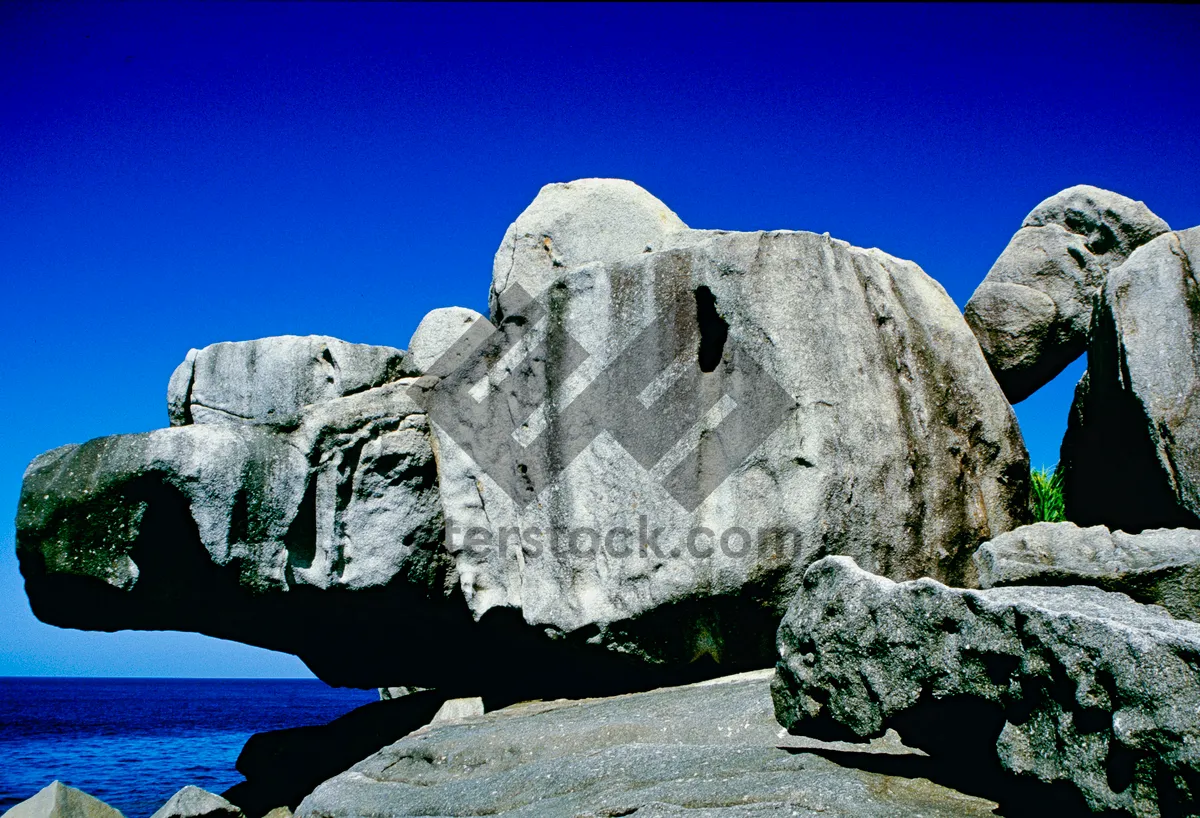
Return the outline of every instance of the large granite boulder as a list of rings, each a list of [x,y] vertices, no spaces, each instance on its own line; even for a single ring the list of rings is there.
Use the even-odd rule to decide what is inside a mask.
[[[245,818],[241,810],[224,798],[201,788],[189,785],[184,787],[177,792],[158,810],[154,814],[151,818]]]
[[[1080,528],[1070,522],[1052,523],[1043,522],[1018,528],[982,545],[974,556],[979,573],[980,587],[986,588],[1016,585],[1090,585],[1127,594],[1139,602],[1161,605],[1175,617],[1200,622],[1200,531],[1189,529],[1162,529],[1133,534],[1120,531],[1111,532],[1103,526]]]
[[[913,263],[808,232],[728,233],[689,230],[651,195],[627,182],[587,180],[545,189],[509,232],[499,256],[512,260],[493,280],[496,325],[467,310],[434,311],[413,336],[414,354],[382,355],[424,374],[347,394],[350,378],[304,392],[326,356],[350,360],[334,343],[260,342],[197,354],[171,389],[193,421],[180,427],[59,449],[36,460],[25,475],[17,544],[34,610],[44,620],[73,628],[185,628],[298,654],[323,678],[338,685],[434,687],[455,696],[583,695],[659,686],[754,667],[773,661],[775,626],[809,562],[839,552],[897,580],[929,575],[960,584],[975,582],[974,547],[1027,520],[1028,461],[1014,417],[965,322],[942,288]],[[352,382],[364,385],[395,374],[388,364]],[[492,662],[506,670],[471,682]]]
[[[544,186],[533,201],[508,228],[495,255],[489,304],[494,321],[503,317],[499,299],[504,291],[516,285],[535,297],[542,294],[566,269],[590,262],[608,262],[662,249],[671,237],[688,229],[686,224],[660,200],[633,182],[619,179],[582,179],[567,183],[557,183]]]
[[[1112,272],[1098,300],[1088,351],[1088,373],[1077,389],[1061,451],[1066,516],[1082,526],[1101,525],[1132,532],[1149,528],[1200,527],[1200,324],[1200,299],[1196,274],[1200,260],[1200,228],[1163,234],[1135,251],[1125,263]]]
[[[1115,269],[1137,248],[1170,228],[1141,202],[1093,186],[1078,185],[1046,199],[1030,213],[967,304],[965,314],[1004,392],[1014,404],[1024,399],[1053,378],[1085,351],[1093,299],[1111,269]]]
[[[30,798],[14,806],[2,814],[4,818],[123,818],[122,813],[90,795],[56,780]]]
[[[397,380],[416,371],[407,363],[404,351],[388,347],[353,344],[325,336],[280,336],[242,342],[223,342],[190,352],[172,375],[168,387],[168,412],[171,425],[268,423],[284,426],[295,424],[303,407],[359,392]]]
[[[995,804],[913,777],[893,777],[841,767],[813,752],[830,745],[786,736],[772,717],[768,671],[691,686],[597,700],[543,702],[517,705],[459,723],[426,727],[387,747],[324,784],[302,802],[296,814],[302,818],[339,818],[450,815],[556,818],[599,816],[812,816],[915,818],[989,816]],[[877,756],[899,762],[921,762],[901,745],[874,746]]]
[[[900,583],[865,572],[847,557],[828,557],[812,565],[779,630],[779,659],[773,692],[778,719],[792,732],[829,739],[865,740],[895,728],[905,743],[923,749],[961,779],[992,790],[1000,803],[1041,804],[1037,813],[1018,810],[1004,814],[1045,814],[1074,807],[1141,817],[1194,814],[1200,799],[1200,624],[1172,619],[1163,609],[1092,587],[1014,587],[977,591],[949,588],[929,578]]]
[[[17,550],[31,605],[40,619],[60,626],[105,630],[128,628],[192,630],[297,654],[329,679],[359,683],[358,668],[378,661],[346,649],[359,637],[370,638],[395,624],[375,621],[376,614],[419,611],[435,623],[449,590],[452,564],[440,545],[443,522],[426,416],[407,395],[412,381],[402,381],[311,406],[293,429],[267,425],[198,424],[101,439],[53,450],[37,458],[26,471],[18,512]],[[417,644],[433,637],[416,634]]]

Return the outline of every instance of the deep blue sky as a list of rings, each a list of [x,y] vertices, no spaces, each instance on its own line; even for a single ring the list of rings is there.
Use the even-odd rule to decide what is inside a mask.
[[[1085,181],[1141,199],[1177,229],[1200,224],[1199,8],[1099,6],[622,6],[28,5],[0,4],[0,314],[9,339],[0,380],[0,508],[13,519],[23,467],[37,453],[60,444],[164,426],[166,378],[191,346],[294,332],[401,346],[427,309],[454,304],[485,310],[492,255],[506,227],[545,183],[592,176],[629,177],[659,196],[693,227],[813,230],[916,260],[962,305],[1033,205],[1064,187]],[[0,530],[0,674],[307,676],[298,660],[194,635],[66,632],[35,622],[24,599],[10,526]],[[1054,464],[1078,365],[1017,410],[1035,463]]]

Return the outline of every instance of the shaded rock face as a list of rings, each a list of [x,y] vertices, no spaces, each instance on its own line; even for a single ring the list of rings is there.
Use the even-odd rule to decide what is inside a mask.
[[[1113,273],[1099,296],[1088,351],[1089,371],[1077,388],[1061,452],[1066,515],[1080,525],[1101,525],[1132,532],[1149,528],[1200,527],[1200,349],[1200,286],[1196,277],[1200,255],[1200,228],[1163,234],[1137,250]]]
[[[151,818],[244,818],[242,811],[224,798],[197,787],[188,785],[173,795]]]
[[[335,679],[354,679],[357,663],[373,661],[346,650],[363,624],[383,612],[425,611],[434,623],[441,617],[452,567],[440,544],[443,523],[427,420],[405,392],[411,382],[403,381],[309,407],[294,430],[262,425],[200,424],[92,441],[51,451],[35,460],[26,472],[18,514],[17,550],[31,603],[39,619],[62,626],[106,630],[129,628],[192,630],[296,654]],[[369,639],[386,626],[381,622],[362,635]]]
[[[502,322],[471,363],[439,380],[422,378],[437,443],[441,496],[463,595],[477,617],[493,609],[520,609],[525,620],[566,633],[592,627],[592,641],[655,662],[685,662],[706,654],[732,666],[753,667],[773,655],[770,635],[806,564],[828,553],[849,553],[882,573],[902,579],[929,574],[962,584],[975,581],[970,556],[976,544],[1027,520],[1028,462],[1016,423],[969,330],[946,293],[915,264],[807,232],[700,234],[681,247],[566,270],[539,300],[511,287],[500,295]]]
[[[1144,817],[1195,813],[1200,795],[1200,725],[1195,716],[1200,703],[1200,625],[1172,619],[1162,608],[1138,604],[1124,595],[1081,586],[1055,588],[1017,587],[975,591],[948,588],[928,578],[899,584],[863,571],[846,557],[828,557],[808,568],[803,587],[779,628],[779,662],[772,690],[778,719],[794,733],[849,740],[870,738],[894,727],[905,742],[926,751],[953,775],[996,793],[1001,805],[1023,814],[1069,813],[1087,809]]]
[[[548,818],[587,816],[876,816],[892,818],[990,815],[994,804],[919,779],[897,778],[842,767],[808,751],[819,743],[789,738],[772,719],[767,673],[760,672],[693,686],[591,701],[561,701],[517,705],[457,724],[427,727],[389,746],[327,782],[304,800],[296,814],[303,818],[373,816],[485,815]]]
[[[981,546],[974,556],[982,588],[1018,585],[1090,585],[1127,594],[1141,603],[1162,605],[1175,617],[1200,622],[1200,531],[1185,529],[1150,530],[1135,535],[1098,526],[1082,528],[1066,523],[1040,523],[1015,529]]]
[[[3,814],[4,818],[123,818],[122,813],[90,795],[79,790],[65,785],[56,780],[32,797],[14,806]]]
[[[1085,351],[1094,296],[1104,283],[1109,271],[1116,268],[1138,247],[1170,229],[1141,202],[1092,186],[1078,185],[1046,199],[1030,213],[967,304],[964,314],[1001,386],[1012,403],[1020,402],[1054,377]]]
[[[805,232],[729,233],[690,230],[659,201],[627,181],[585,180],[547,188],[506,234],[493,284],[495,324],[466,309],[434,310],[416,329],[410,353],[296,337],[216,346],[198,352],[172,377],[171,405],[182,426],[55,450],[35,460],[26,474],[18,520],[18,552],[35,614],[68,627],[192,630],[297,654],[326,682],[367,687],[434,687],[453,696],[527,697],[609,693],[694,680],[772,662],[774,629],[807,564],[829,553],[849,554],[883,575],[973,584],[975,545],[1027,520],[1028,462],[1014,416],[954,303],[916,264]],[[419,364],[422,376],[375,384]],[[478,666],[506,667],[478,683]]]
[[[171,377],[168,388],[168,412],[171,425],[269,423],[283,426],[296,425],[303,407],[359,392],[414,374],[402,350],[387,347],[352,344],[326,336],[279,336],[244,342],[223,342],[190,352]]]
[[[222,795],[252,818],[256,818],[281,805],[293,809],[320,784],[391,743],[430,722],[446,700],[446,694],[433,691],[409,693],[397,700],[374,702],[355,709],[325,725],[305,726],[255,734],[249,739],[238,757],[236,767],[247,779]]]

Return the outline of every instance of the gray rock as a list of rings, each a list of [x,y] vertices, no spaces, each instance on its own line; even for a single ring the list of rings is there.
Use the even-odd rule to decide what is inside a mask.
[[[1028,464],[1015,419],[956,306],[916,264],[807,232],[711,234],[680,248],[639,254],[621,261],[566,268],[541,300],[508,299],[494,337],[470,365],[441,380],[419,379],[437,439],[441,495],[463,598],[476,618],[498,610],[519,611],[524,621],[565,635],[595,628],[589,643],[666,667],[708,656],[729,669],[755,667],[775,655],[770,636],[806,565],[828,553],[850,554],[882,573],[901,579],[929,575],[968,585],[975,580],[971,555],[977,544],[1027,521]]]
[[[348,658],[330,629],[351,628],[365,616],[361,604],[376,610],[386,589],[402,587],[391,603],[436,614],[422,600],[445,600],[451,564],[440,545],[443,523],[426,417],[407,395],[410,379],[312,406],[291,432],[274,426],[193,425],[100,439],[51,451],[36,459],[26,472],[18,514],[17,548],[32,608],[42,620],[63,626],[105,630],[132,628],[193,630],[297,654],[339,679],[338,668],[377,660]]]
[[[627,182],[587,181],[546,189],[506,238],[513,280],[496,291],[499,326],[456,311],[435,313],[413,339],[420,355],[444,351],[422,377],[313,403],[256,397],[241,415],[296,414],[290,423],[202,424],[90,443],[42,456],[25,475],[17,543],[34,611],[46,621],[76,628],[183,628],[299,654],[323,679],[337,685],[434,687],[450,696],[486,695],[492,700],[618,692],[677,683],[764,665],[774,659],[774,629],[809,562],[839,552],[898,580],[930,574],[954,583],[974,583],[974,546],[1027,520],[1028,462],[1014,416],[954,303],[916,264],[807,232],[730,233],[686,230],[656,199]],[[202,350],[175,381],[193,383],[190,407],[206,371],[247,373],[247,350],[206,357]],[[539,235],[554,239],[544,264],[527,252]],[[294,383],[307,383],[308,357],[295,357]],[[490,663],[508,669],[468,685]],[[525,284],[545,287],[537,299],[522,296]]]
[[[380,701],[389,701],[402,698],[411,694],[425,690],[426,688],[415,687],[411,686],[395,686],[391,687],[384,687],[378,688],[378,693]]]
[[[285,426],[297,423],[299,412],[306,406],[383,385],[412,373],[403,351],[387,347],[352,344],[326,336],[278,336],[243,342],[223,342],[190,352],[171,377],[168,388],[168,411],[171,425],[272,423]]]
[[[670,235],[687,229],[687,225],[660,200],[630,181],[618,179],[582,179],[571,182],[545,185],[530,205],[509,227],[495,256],[489,304],[494,321],[501,318],[497,298],[510,287],[518,284],[531,295],[538,296],[568,268],[589,262],[615,261],[648,251],[660,250]]]
[[[1112,272],[1098,300],[1088,350],[1089,371],[1077,389],[1061,453],[1067,518],[1081,525],[1098,525],[1134,532],[1149,528],[1200,527],[1200,359],[1195,340],[1200,337],[1200,302],[1197,298],[1196,265],[1200,259],[1200,228],[1164,234],[1136,250],[1125,263]]]
[[[122,813],[99,800],[77,789],[67,786],[56,780],[30,798],[12,807],[3,814],[3,818],[123,818]]]
[[[1093,299],[1110,270],[1117,268],[1136,248],[1170,229],[1141,202],[1092,186],[1078,185],[1046,199],[1030,213],[967,304],[964,314],[976,335],[994,374],[1012,403],[1020,402],[1053,378],[1085,351]]]
[[[456,307],[434,309],[424,317],[413,334],[408,347],[408,355],[409,365],[419,373],[426,373],[470,330],[479,322],[487,323],[487,319],[479,313],[467,308]]]
[[[848,740],[871,738],[893,727],[904,740],[968,779],[997,788],[1002,809],[1019,794],[1041,803],[1040,815],[1073,798],[1093,810],[1140,816],[1191,814],[1200,768],[1200,625],[1172,619],[1163,609],[1091,587],[1014,587],[977,591],[949,588],[929,578],[898,584],[862,570],[846,557],[828,557],[812,565],[779,630],[779,659],[773,691],[778,719],[792,732]]]
[[[789,738],[772,719],[768,671],[708,683],[599,700],[526,703],[495,711],[466,723],[428,726],[389,746],[317,788],[297,809],[299,818],[333,818],[442,815],[565,818],[629,815],[668,816],[885,816],[892,817],[989,816],[994,804],[918,779],[896,778],[845,768],[807,751],[828,747],[819,742]],[[912,753],[894,744],[871,748],[880,753]],[[907,754],[894,758],[920,760]]]
[[[442,705],[431,721],[432,724],[440,724],[460,722],[484,715],[484,703],[481,697],[466,697],[446,700]]]
[[[173,795],[151,818],[244,818],[243,811],[222,797],[197,787],[189,785],[181,789]]]
[[[1042,523],[1018,528],[982,545],[974,556],[982,588],[1018,585],[1090,585],[1127,594],[1139,602],[1160,605],[1178,618],[1200,621],[1200,531],[1188,529],[1149,530],[1135,535],[1120,531],[1112,532],[1102,526],[1080,528],[1071,523]]]

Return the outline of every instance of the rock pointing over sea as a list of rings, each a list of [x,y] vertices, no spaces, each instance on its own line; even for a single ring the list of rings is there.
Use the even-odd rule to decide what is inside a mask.
[[[895,729],[906,744],[925,750],[944,772],[937,780],[998,799],[1006,815],[1058,814],[1084,804],[1093,811],[1146,818],[1194,813],[1200,793],[1200,624],[1172,619],[1165,610],[1091,587],[1014,587],[977,591],[949,588],[929,578],[899,584],[864,571],[846,557],[828,557],[812,565],[779,630],[780,657],[773,689],[777,718],[794,733],[826,739],[865,740]]]
[[[2,818],[124,818],[122,813],[90,795],[56,780],[32,797],[14,806],[3,814]]]
[[[18,517],[18,552],[33,610],[44,621],[70,627],[193,630],[297,654],[327,682],[368,687],[433,686],[456,697],[613,692],[764,666],[774,660],[774,629],[808,564],[830,553],[848,554],[873,571],[900,580],[927,575],[958,584],[975,583],[974,547],[1027,521],[1028,462],[1014,416],[968,326],[943,289],[914,263],[817,234],[787,231],[740,233],[691,230],[661,202],[629,181],[585,180],[546,187],[507,232],[495,261],[491,321],[464,309],[437,310],[421,323],[407,352],[313,337],[220,344],[191,354],[170,382],[170,429],[64,447],[36,458],[25,475]]]
[[[1141,202],[1093,186],[1077,185],[1048,198],[1033,209],[969,301],[964,312],[1002,388],[1013,404],[1025,399],[1082,354],[1086,349],[1093,299],[1111,271],[1123,263],[1133,251],[1170,228]]]

